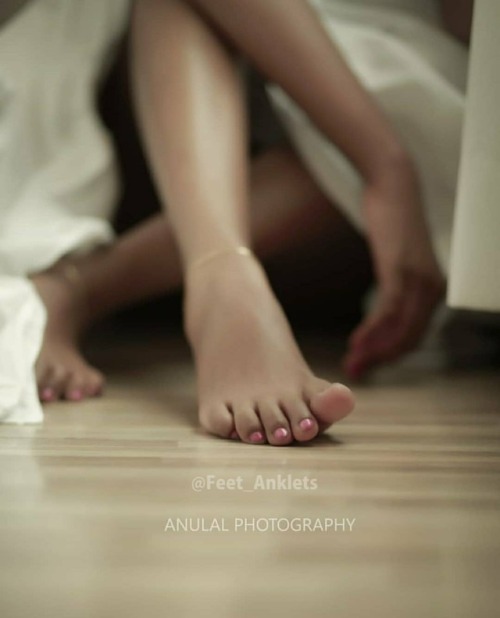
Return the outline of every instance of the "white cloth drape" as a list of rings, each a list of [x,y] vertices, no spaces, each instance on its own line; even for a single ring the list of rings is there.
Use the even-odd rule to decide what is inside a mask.
[[[36,0],[25,5],[0,28],[0,353],[0,421],[37,422],[42,418],[33,369],[42,339],[45,310],[25,276],[46,268],[66,254],[85,250],[112,239],[112,231],[108,222],[116,194],[116,178],[113,153],[110,141],[97,116],[95,106],[96,86],[111,50],[125,23],[129,0]]]

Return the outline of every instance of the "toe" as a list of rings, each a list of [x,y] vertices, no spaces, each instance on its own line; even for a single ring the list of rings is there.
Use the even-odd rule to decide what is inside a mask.
[[[235,405],[231,408],[233,413],[235,424],[235,428],[241,440],[250,444],[262,444],[266,442],[266,434],[255,408],[250,405]]]
[[[86,386],[81,374],[75,373],[71,374],[66,386],[64,394],[65,399],[71,401],[81,401],[86,395]]]
[[[267,440],[271,445],[280,446],[289,444],[293,439],[292,432],[288,420],[277,402],[261,402],[258,406],[260,417],[266,434]]]
[[[50,371],[48,367],[44,367],[43,369],[37,369],[37,379],[39,398],[41,402],[46,403],[56,400],[56,394],[54,390],[51,385]]]
[[[57,396],[55,391],[48,381],[44,381],[39,387],[39,398],[42,403],[49,403],[56,400]]]
[[[283,401],[282,406],[289,420],[293,436],[297,441],[302,442],[308,441],[314,438],[318,433],[319,429],[318,424],[307,404],[298,396]]]
[[[66,384],[69,376],[67,371],[61,366],[55,365],[50,368],[47,375],[45,384],[42,390],[42,400],[47,402],[61,399],[65,391]]]
[[[314,390],[308,394],[309,398],[309,406],[315,417],[321,431],[348,415],[354,407],[355,402],[354,397],[350,389],[344,385],[338,383],[332,384],[326,383],[320,380]]]
[[[105,383],[105,378],[102,373],[95,369],[92,369],[87,372],[84,383],[85,383],[84,390],[85,395],[89,397],[97,397],[102,395],[104,389]]]
[[[200,409],[199,417],[201,426],[209,433],[224,438],[231,438],[235,430],[233,415],[224,404],[202,407]]]

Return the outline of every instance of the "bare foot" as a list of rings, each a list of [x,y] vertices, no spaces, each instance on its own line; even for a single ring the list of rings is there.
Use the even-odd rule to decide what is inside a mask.
[[[189,274],[186,291],[186,330],[194,352],[197,367],[200,423],[210,433],[227,438],[239,438],[245,442],[255,444],[287,445],[294,441],[304,442],[312,439],[319,433],[351,412],[354,405],[353,395],[346,386],[331,383],[314,376],[302,356],[282,310],[273,295],[262,269],[256,260],[235,255],[215,259]]]
[[[46,402],[64,398],[69,400],[76,401],[101,394],[104,384],[104,376],[85,361],[78,348],[78,339],[87,322],[84,293],[77,281],[73,281],[57,268],[34,276],[32,280],[47,310],[47,323],[42,348],[36,364],[36,371],[40,400]]]

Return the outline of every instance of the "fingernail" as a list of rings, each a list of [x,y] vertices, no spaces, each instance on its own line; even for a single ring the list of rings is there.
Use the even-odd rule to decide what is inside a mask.
[[[50,401],[54,398],[55,394],[53,390],[50,388],[46,388],[42,390],[41,395],[41,399],[44,401]]]
[[[273,434],[276,439],[283,439],[288,437],[289,433],[285,428],[279,428],[275,430],[274,434]]]
[[[250,441],[254,443],[258,443],[263,441],[264,437],[262,433],[260,432],[255,432],[250,435]]]
[[[81,400],[83,397],[83,392],[79,390],[73,390],[75,391],[71,391],[68,396],[69,399],[75,401]]]
[[[299,425],[301,429],[306,431],[310,429],[314,426],[314,424],[313,420],[309,418],[306,418],[301,421],[300,421]]]

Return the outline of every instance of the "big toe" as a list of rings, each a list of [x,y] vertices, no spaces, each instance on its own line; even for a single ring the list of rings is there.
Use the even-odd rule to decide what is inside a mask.
[[[345,417],[353,410],[355,403],[354,395],[348,387],[339,383],[329,385],[326,389],[324,387],[311,395],[310,400],[310,407],[320,427],[320,430],[324,430]]]
[[[99,396],[102,392],[105,381],[104,376],[98,371],[89,366],[82,363],[82,364],[73,368],[70,378],[66,386],[64,394],[65,398],[70,401],[79,401],[87,398]]]

